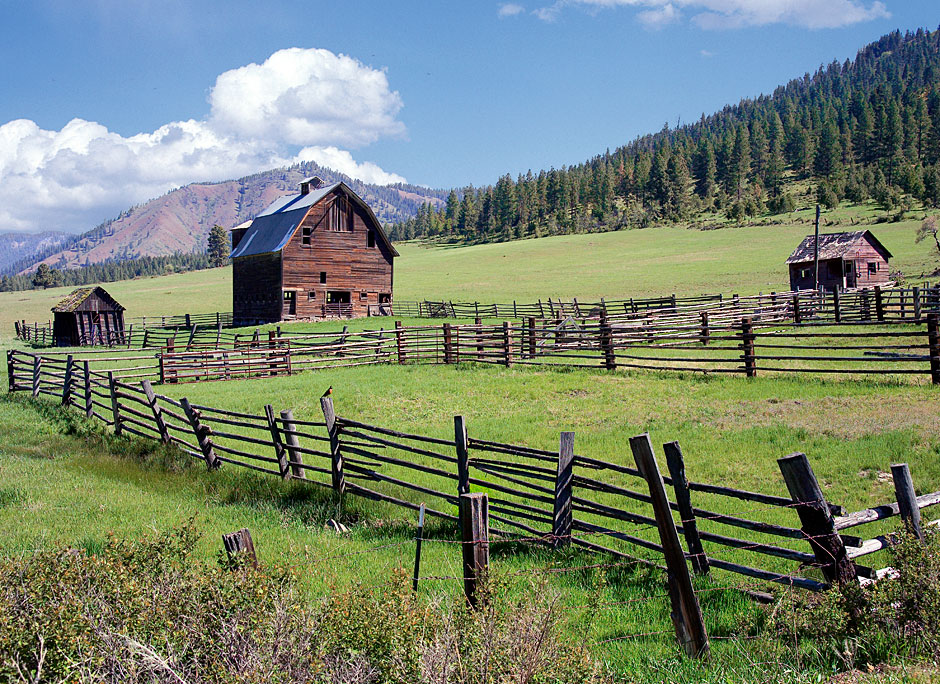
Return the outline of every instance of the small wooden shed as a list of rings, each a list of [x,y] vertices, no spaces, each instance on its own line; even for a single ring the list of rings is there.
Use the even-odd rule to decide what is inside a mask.
[[[819,287],[824,290],[871,287],[890,283],[888,260],[893,256],[869,230],[819,235]],[[815,285],[814,258],[816,249],[815,237],[811,235],[805,238],[787,260],[791,290],[812,290]]]
[[[77,288],[51,309],[54,315],[53,333],[56,346],[84,346],[120,344],[125,342],[123,307],[100,286]]]

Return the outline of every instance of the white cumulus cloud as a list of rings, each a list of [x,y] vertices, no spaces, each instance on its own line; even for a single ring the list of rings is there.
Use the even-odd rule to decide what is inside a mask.
[[[515,3],[504,3],[499,5],[497,12],[497,15],[501,18],[519,15],[525,11],[524,7]]]
[[[384,184],[406,180],[370,162],[358,163],[344,147],[360,147],[385,137],[404,135],[405,127],[397,118],[402,105],[400,95],[390,89],[385,72],[363,65],[355,59],[324,50],[295,48],[276,52],[261,65],[253,64],[220,74],[209,95],[210,110],[205,119],[170,122],[153,131],[125,137],[111,131],[103,124],[74,118],[60,130],[44,130],[31,120],[19,119],[0,125],[0,230],[85,230],[124,209],[190,182],[224,180],[291,163],[312,160],[363,181]]]
[[[648,26],[657,27],[678,20],[680,9],[689,9],[693,14],[692,21],[703,29],[724,29],[773,24],[783,24],[812,29],[836,28],[870,20],[891,17],[886,6],[882,1],[867,2],[863,0],[557,0],[552,4],[537,9],[532,13],[544,20],[554,21],[565,7],[576,6],[592,11],[622,7],[639,8],[638,19]]]

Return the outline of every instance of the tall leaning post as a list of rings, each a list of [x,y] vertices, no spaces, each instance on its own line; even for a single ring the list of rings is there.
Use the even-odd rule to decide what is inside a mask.
[[[708,560],[698,533],[694,511],[692,506],[689,485],[685,471],[684,460],[680,445],[676,440],[665,444],[663,446],[681,520],[683,531],[694,572],[699,575],[708,575],[710,567]]]
[[[890,466],[900,515],[908,531],[923,542],[924,536],[921,524],[921,516],[908,464],[902,463]]]
[[[481,604],[479,590],[480,580],[484,578],[488,568],[489,555],[488,524],[488,496],[484,493],[467,493],[460,495],[459,500],[463,575],[465,596],[471,607],[476,608]]]
[[[203,455],[208,470],[214,470],[220,467],[221,463],[215,453],[211,439],[211,431],[209,427],[202,424],[200,419],[201,415],[197,408],[193,408],[186,397],[180,399],[180,403],[196,437],[197,443]]]
[[[156,397],[149,380],[145,379],[141,381],[141,385],[147,400],[153,414],[156,426],[163,444],[169,444],[171,440],[170,438],[169,431]]]
[[[66,366],[64,376],[61,401],[62,405],[67,407],[71,405],[72,401],[72,389],[74,370],[74,360],[73,355],[69,354],[66,359]]]
[[[293,413],[291,409],[280,410],[281,421],[283,425],[287,451],[290,463],[291,473],[292,477],[298,479],[306,479],[302,456]]]
[[[630,438],[630,444],[638,470],[647,482],[667,568],[668,587],[672,608],[671,615],[678,641],[687,656],[695,658],[706,658],[709,651],[708,637],[699,603],[693,587],[691,577],[672,514],[663,479],[659,471],[648,433]]]
[[[282,479],[290,479],[290,470],[288,464],[287,454],[281,436],[281,431],[277,423],[272,404],[266,404],[264,407],[265,415],[275,452],[275,457],[278,463],[279,470]]]
[[[930,313],[927,318],[927,322],[930,364],[930,371],[933,384],[940,384],[940,316],[936,313]]]
[[[801,521],[801,528],[825,577],[830,583],[845,584],[857,581],[857,572],[853,561],[849,558],[843,541],[836,530],[831,510],[805,454],[795,453],[778,459],[778,465]]]
[[[83,376],[85,412],[88,419],[92,418],[94,413],[94,408],[92,388],[91,377],[90,364],[87,360],[83,362]]]
[[[331,477],[333,490],[341,497],[344,495],[346,487],[344,472],[344,462],[340,447],[339,432],[332,397],[325,396],[320,399],[322,413],[325,420],[330,442],[331,464]]]
[[[560,439],[553,502],[552,547],[559,548],[570,544],[573,524],[572,500],[573,488],[574,442],[575,432],[561,432]]]
[[[458,479],[458,497],[463,494],[469,493],[470,489],[469,476],[469,443],[466,422],[463,416],[458,415],[454,417],[455,448],[457,461]]]
[[[40,393],[41,367],[42,363],[42,357],[38,355],[33,355],[32,380],[32,397],[37,398]]]

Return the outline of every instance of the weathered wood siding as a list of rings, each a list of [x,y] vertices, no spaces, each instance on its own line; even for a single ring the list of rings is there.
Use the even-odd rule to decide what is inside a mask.
[[[115,309],[113,304],[94,292],[72,311],[54,312],[54,323],[53,334],[57,346],[70,346],[120,343],[124,338],[124,325],[123,310]]]
[[[280,254],[274,253],[233,259],[233,318],[235,326],[248,325],[281,320],[282,296],[281,289]]]
[[[381,294],[391,298],[393,282],[393,255],[377,232],[378,227],[364,210],[351,201],[352,231],[330,231],[329,208],[342,191],[338,190],[314,205],[282,252],[282,288],[296,292],[296,317],[301,318],[320,318],[330,313],[326,308],[328,292],[349,292],[352,316],[367,316],[369,305],[379,305]],[[303,244],[304,226],[312,229],[309,247]],[[373,234],[374,246],[369,246],[369,233]],[[325,273],[326,282],[321,284],[321,273]]]
[[[842,259],[820,260],[820,287],[829,291],[835,287],[862,288],[889,283],[889,265],[887,255],[876,245],[861,239],[856,245],[846,252]],[[813,260],[789,265],[791,290],[813,289],[814,285]],[[876,272],[872,274],[869,270],[869,263],[876,264]],[[807,276],[801,273],[808,269]]]
[[[855,248],[845,255],[847,278],[854,280],[854,287],[872,287],[876,285],[883,285],[889,281],[889,274],[888,259],[876,246],[866,241],[861,241]],[[876,264],[876,273],[870,274],[868,266],[869,262]]]

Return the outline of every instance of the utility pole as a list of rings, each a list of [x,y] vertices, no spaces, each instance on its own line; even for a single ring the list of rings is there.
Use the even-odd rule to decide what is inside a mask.
[[[820,204],[816,204],[815,225],[814,254],[814,290],[818,292],[819,290],[819,246],[818,242],[819,238]]]

